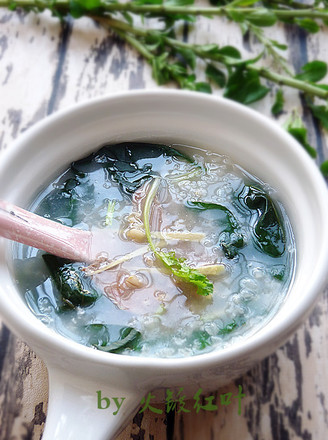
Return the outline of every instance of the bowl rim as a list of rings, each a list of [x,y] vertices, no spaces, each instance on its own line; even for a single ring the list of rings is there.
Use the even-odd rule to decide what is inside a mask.
[[[307,290],[307,293],[290,313],[289,319],[271,326],[269,332],[261,331],[243,340],[243,344],[234,344],[222,350],[214,350],[210,352],[193,356],[178,358],[162,358],[121,355],[100,352],[70,340],[49,329],[31,314],[35,320],[32,326],[32,320],[17,320],[16,311],[13,304],[0,294],[0,308],[3,312],[4,321],[24,339],[37,341],[40,346],[51,343],[54,348],[72,357],[77,358],[99,364],[110,364],[122,368],[165,368],[169,370],[202,368],[206,364],[212,366],[225,363],[246,357],[267,346],[274,340],[279,340],[281,345],[299,325],[306,315],[310,312],[327,281],[327,276],[324,269],[328,262],[328,232],[326,229],[321,241],[327,245],[321,247],[320,274]],[[250,108],[230,100],[216,96],[187,91],[148,89],[115,93],[70,106],[47,117],[37,123],[20,136],[8,149],[1,153],[0,159],[0,175],[5,166],[10,163],[32,138],[47,130],[49,126],[59,123],[65,119],[81,112],[89,112],[100,105],[117,100],[135,100],[144,97],[163,99],[177,98],[196,100],[205,104],[209,102],[227,106],[239,114],[253,119],[255,123],[260,124],[269,131],[276,131],[297,157],[307,168],[308,176],[315,184],[322,195],[321,199],[328,193],[325,181],[314,164],[300,145],[274,121]],[[323,202],[320,205],[320,213],[328,218],[328,205]],[[277,342],[274,347],[278,348]]]

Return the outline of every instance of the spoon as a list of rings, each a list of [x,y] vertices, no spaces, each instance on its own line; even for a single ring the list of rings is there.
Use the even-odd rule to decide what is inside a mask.
[[[0,236],[18,242],[40,249],[60,257],[76,261],[91,262],[93,259],[91,248],[92,233],[91,232],[68,227],[25,210],[6,201],[0,199]]]
[[[102,272],[116,266],[121,263],[144,253],[148,250],[148,245],[139,246],[143,240],[140,240],[140,230],[137,229],[138,235],[131,236],[129,242],[123,242],[118,240],[117,231],[107,230],[105,234],[103,230],[96,229],[91,232],[65,226],[55,221],[47,219],[43,217],[25,210],[6,201],[0,199],[0,236],[27,245],[31,246],[62,258],[80,262],[91,263],[97,262],[100,255],[100,251],[103,255],[122,256],[110,262],[98,269],[94,269],[94,273]],[[164,238],[168,240],[191,241],[201,241],[206,235],[202,233],[182,232],[171,232],[167,233],[157,232],[152,232],[153,238]],[[131,228],[130,233],[136,231]],[[210,265],[206,270],[211,270]],[[215,269],[219,265],[214,265]]]

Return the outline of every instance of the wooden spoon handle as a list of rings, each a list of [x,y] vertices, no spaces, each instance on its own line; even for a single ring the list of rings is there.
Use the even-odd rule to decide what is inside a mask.
[[[89,231],[85,231],[68,227],[56,222],[37,215],[16,206],[6,201],[0,200],[0,236],[18,242],[40,249],[63,258],[79,261],[90,262],[90,252],[91,234]]]

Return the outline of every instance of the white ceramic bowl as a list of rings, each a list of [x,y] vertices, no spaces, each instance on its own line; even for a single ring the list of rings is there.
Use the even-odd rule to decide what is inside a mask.
[[[281,345],[307,315],[325,284],[328,260],[328,231],[326,224],[328,217],[328,196],[325,183],[315,166],[299,144],[273,122],[257,113],[234,102],[207,95],[177,91],[142,91],[119,94],[82,104],[49,117],[26,132],[2,155],[0,163],[0,197],[24,207],[39,188],[75,160],[88,154],[103,143],[127,141],[148,141],[166,143],[172,142],[203,147],[229,155],[234,161],[275,188],[288,213],[296,237],[297,257],[295,280],[286,300],[276,315],[264,328],[241,343],[220,351],[216,351],[199,356],[177,359],[138,358],[99,352],[66,339],[44,326],[28,309],[17,289],[11,273],[11,245],[3,239],[0,243],[0,309],[3,319],[12,330],[29,344],[45,361],[49,369],[50,395],[44,440],[104,440],[113,437],[136,408],[144,395],[154,388],[184,387],[186,394],[198,389],[211,390],[235,378]],[[97,408],[97,393],[100,389],[103,396],[126,397],[118,414],[113,414],[116,408],[103,410]]]

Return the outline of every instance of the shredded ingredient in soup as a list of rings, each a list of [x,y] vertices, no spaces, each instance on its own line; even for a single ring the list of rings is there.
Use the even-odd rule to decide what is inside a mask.
[[[196,355],[226,347],[261,329],[277,311],[286,296],[292,279],[295,253],[293,237],[288,219],[281,204],[274,200],[274,192],[270,187],[232,163],[229,158],[197,148],[176,145],[170,146],[142,143],[104,145],[99,151],[74,163],[36,197],[31,207],[35,212],[71,227],[92,230],[94,239],[93,245],[97,258],[90,264],[65,260],[17,243],[16,277],[30,308],[41,321],[59,333],[80,343],[105,352],[158,357],[178,357]]]

